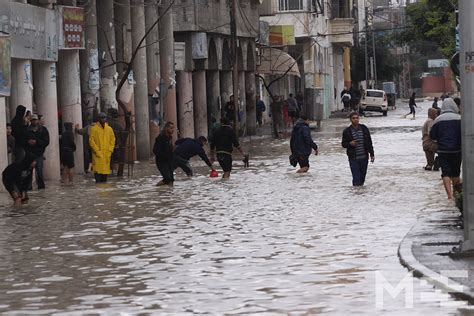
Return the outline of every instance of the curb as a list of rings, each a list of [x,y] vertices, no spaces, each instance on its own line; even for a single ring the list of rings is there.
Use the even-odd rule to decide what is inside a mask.
[[[472,304],[474,301],[474,293],[470,288],[451,279],[437,272],[432,270],[421,263],[415,258],[412,252],[412,247],[414,240],[415,231],[420,222],[420,218],[418,220],[403,239],[400,244],[398,250],[398,256],[401,264],[414,274],[412,275],[425,280],[440,289],[456,298],[468,301]]]

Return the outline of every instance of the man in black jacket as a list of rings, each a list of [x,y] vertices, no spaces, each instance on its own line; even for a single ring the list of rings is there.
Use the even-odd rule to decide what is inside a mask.
[[[351,125],[343,131],[342,140],[342,147],[346,148],[353,180],[353,186],[363,186],[365,181],[368,165],[369,154],[372,164],[375,159],[373,146],[371,136],[368,128],[364,125],[359,123],[359,114],[353,111],[350,115]]]
[[[26,151],[36,156],[36,168],[35,166],[38,189],[44,189],[45,185],[43,176],[44,154],[46,148],[49,144],[50,140],[49,133],[46,127],[42,126],[39,119],[38,115],[33,114],[31,118],[31,125],[27,129],[27,146]]]
[[[153,153],[155,154],[155,159],[157,167],[161,174],[163,178],[160,182],[157,183],[157,186],[166,185],[172,186],[174,181],[173,154],[173,149],[172,138],[174,131],[174,123],[168,121],[160,134],[156,137],[153,149]]]
[[[290,141],[290,148],[293,156],[301,167],[296,173],[306,173],[309,169],[310,166],[309,161],[309,157],[313,149],[316,155],[318,155],[318,146],[313,140],[311,136],[311,131],[308,124],[308,119],[304,116],[300,116],[300,119],[298,120],[293,128]]]
[[[201,135],[198,139],[187,138],[183,138],[176,141],[175,144],[177,146],[174,151],[174,169],[180,167],[186,174],[189,177],[193,176],[193,172],[189,163],[190,158],[197,155],[213,170],[212,164],[208,158],[206,153],[203,147],[207,142],[207,138]]]
[[[244,158],[245,160],[245,155],[238,141],[238,138],[233,130],[232,126],[229,125],[229,121],[226,117],[222,117],[220,121],[221,125],[215,132],[211,144],[211,161],[215,161],[215,154],[217,154],[217,159],[224,172],[223,177],[225,179],[229,178],[232,168],[232,155],[233,147],[237,148]]]

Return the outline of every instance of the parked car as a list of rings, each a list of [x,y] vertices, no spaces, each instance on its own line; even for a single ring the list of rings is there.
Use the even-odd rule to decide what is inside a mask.
[[[360,111],[363,112],[367,111],[374,112],[382,112],[383,116],[387,116],[388,106],[387,96],[384,90],[380,90],[369,89],[364,92],[364,94],[360,103]]]

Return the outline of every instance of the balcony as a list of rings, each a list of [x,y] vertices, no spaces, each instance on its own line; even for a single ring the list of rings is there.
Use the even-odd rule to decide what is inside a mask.
[[[277,8],[275,3],[273,2],[275,1],[268,0],[266,1],[262,1],[258,8],[258,12],[260,16],[274,16],[277,12]]]
[[[330,20],[329,35],[330,33],[329,40],[332,44],[337,44],[343,46],[353,46],[353,38],[354,20],[351,18],[336,18]]]
[[[354,21],[352,13],[352,8],[348,0],[333,0],[329,2],[329,18],[330,26],[329,31],[330,35],[329,39],[332,44],[337,44],[343,46],[353,46],[353,37]]]

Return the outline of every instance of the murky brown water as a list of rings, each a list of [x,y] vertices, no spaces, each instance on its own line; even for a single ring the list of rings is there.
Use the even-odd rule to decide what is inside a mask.
[[[33,193],[30,205],[16,211],[7,206],[0,207],[0,312],[4,314],[163,314],[222,313],[309,314],[327,313],[339,315],[362,314],[416,315],[430,313],[434,315],[458,314],[464,305],[417,279],[413,279],[415,292],[413,308],[406,308],[404,292],[395,298],[385,295],[383,309],[376,309],[376,270],[395,287],[408,273],[398,262],[397,247],[422,209],[446,204],[438,174],[423,171],[424,161],[419,128],[427,114],[414,121],[400,119],[404,109],[389,113],[389,118],[377,116],[362,119],[373,131],[377,163],[370,165],[366,187],[353,189],[346,155],[340,145],[340,133],[347,123],[344,119],[327,122],[324,131],[312,134],[320,146],[320,156],[312,156],[310,174],[297,176],[288,164],[288,142],[258,138],[245,145],[252,155],[251,167],[245,170],[237,160],[235,172],[229,181],[207,178],[207,171],[200,162],[194,162],[198,176],[186,180],[180,172],[174,188],[155,188],[158,177],[153,165],[138,168],[135,178],[96,187],[90,179],[81,180],[72,188],[60,188],[51,184],[47,192]],[[3,194],[1,202],[8,202]]]

